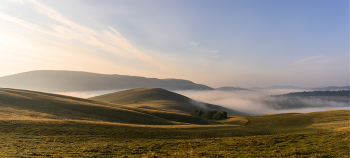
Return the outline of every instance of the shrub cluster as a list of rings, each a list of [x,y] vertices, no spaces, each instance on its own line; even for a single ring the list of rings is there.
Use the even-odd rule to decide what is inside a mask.
[[[192,114],[190,115],[195,116],[202,117],[208,119],[214,119],[216,120],[227,119],[227,113],[226,111],[220,112],[216,110],[208,110],[205,112],[204,112],[200,110],[196,109],[190,113]]]

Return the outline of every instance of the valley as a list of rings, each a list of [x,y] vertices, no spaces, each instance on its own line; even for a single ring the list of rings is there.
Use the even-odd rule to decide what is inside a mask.
[[[229,113],[228,119],[215,121],[189,115],[186,109],[181,104],[191,107],[200,108],[195,104],[191,104],[191,99],[163,89],[135,89],[98,96],[90,99],[86,99],[32,91],[1,88],[0,93],[0,121],[1,157],[11,157],[15,156],[26,157],[86,157],[201,157],[205,156],[214,157],[256,157],[260,156],[269,157],[320,157],[324,156],[337,157],[348,157],[349,143],[349,110],[338,110],[307,113],[288,113],[261,115],[249,115],[243,114],[239,116]],[[135,98],[139,98],[136,102],[142,105],[135,104]],[[148,108],[142,107],[147,104]],[[221,107],[215,105],[216,109]],[[168,103],[170,100],[173,104]]]

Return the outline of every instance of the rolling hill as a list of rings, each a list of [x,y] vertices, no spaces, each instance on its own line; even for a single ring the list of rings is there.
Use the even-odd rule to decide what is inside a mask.
[[[59,92],[82,91],[108,90],[119,89],[128,89],[144,87],[147,88],[153,88],[157,87],[166,89],[171,90],[213,90],[213,88],[201,84],[197,84],[187,80],[175,79],[166,79],[148,78],[135,76],[99,74],[86,72],[68,71],[42,70],[38,71],[33,71],[16,74],[2,77],[0,77],[0,87],[9,88],[23,89],[46,92]]]
[[[5,88],[0,88],[0,117],[10,119],[43,119],[66,120],[64,119],[73,120],[84,120],[102,122],[110,122],[128,124],[139,124],[162,125],[191,124],[216,124],[208,120],[201,118],[195,117],[185,114],[166,112],[129,107],[111,103],[90,100],[54,94],[31,91]]]
[[[230,109],[221,106],[198,102],[187,97],[164,89],[158,88],[139,88],[135,89],[128,90],[112,93],[102,95],[90,98],[89,99],[93,100],[113,103],[125,105],[133,107],[143,108],[146,109],[150,109],[183,113],[189,114],[195,109],[199,109],[204,111],[207,110],[211,110],[226,111],[230,115],[246,115],[246,114]]]

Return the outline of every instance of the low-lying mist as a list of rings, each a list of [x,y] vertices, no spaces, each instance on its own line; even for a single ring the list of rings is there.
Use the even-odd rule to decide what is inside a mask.
[[[299,113],[304,113],[318,111],[332,110],[345,109],[349,109],[349,102],[339,102],[324,100],[317,98],[298,98],[276,97],[271,97],[271,95],[283,94],[293,92],[305,91],[303,90],[279,89],[281,90],[270,90],[248,91],[219,91],[215,90],[211,91],[177,91],[177,93],[184,95],[195,100],[212,104],[220,105],[231,109],[243,112],[250,114],[259,114],[282,113],[288,113],[292,112]]]
[[[199,91],[173,91],[186,96],[197,101],[218,105],[235,110],[249,114],[260,114],[283,113],[304,113],[318,111],[332,110],[345,109],[349,109],[349,102],[340,102],[324,100],[317,98],[309,98],[311,97],[301,98],[275,97],[271,97],[271,95],[277,95],[284,94],[292,92],[300,92],[305,90],[295,89],[280,89],[276,90],[267,90],[245,91],[221,91],[217,90]],[[121,91],[126,89],[118,89],[116,90],[90,91],[67,92],[57,93],[60,94],[83,98],[88,98],[93,97],[99,95]]]
[[[116,89],[114,90],[107,90],[91,91],[83,91],[67,92],[56,92],[56,94],[58,94],[70,96],[82,98],[88,98],[100,95],[111,93],[117,92],[125,90],[128,90],[126,89]]]

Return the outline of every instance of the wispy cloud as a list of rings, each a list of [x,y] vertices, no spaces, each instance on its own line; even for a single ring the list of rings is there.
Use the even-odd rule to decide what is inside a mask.
[[[315,56],[303,59],[299,60],[295,62],[294,63],[294,64],[303,62],[311,60],[322,56],[323,55],[317,55],[319,56]]]
[[[22,4],[24,4],[24,1],[22,0],[9,0],[7,1],[16,2]]]
[[[189,43],[191,44],[190,45],[194,46],[198,46],[200,44],[197,42],[193,41]]]
[[[85,26],[76,23],[63,16],[61,13],[34,0],[25,0],[29,4],[33,5],[36,10],[39,14],[43,15],[57,22],[59,24],[41,24],[49,27],[50,29],[45,28],[22,19],[17,18],[0,11],[0,19],[16,23],[24,27],[40,32],[55,36],[60,38],[73,40],[77,40],[90,45],[98,47],[103,50],[120,56],[126,58],[131,58],[135,57],[147,62],[155,65],[164,69],[165,67],[157,61],[148,55],[138,50],[129,43],[126,38],[122,36],[119,32],[110,26],[108,26],[108,30],[102,29],[102,31],[97,31]],[[10,0],[12,1],[24,4],[23,0]]]
[[[215,58],[217,58],[221,55],[219,55],[219,50],[215,50],[211,52],[213,53]]]
[[[319,63],[329,61],[331,59],[326,59],[324,60],[319,60],[312,63]]]
[[[5,11],[9,9],[6,7],[0,6],[0,10],[5,10]]]

